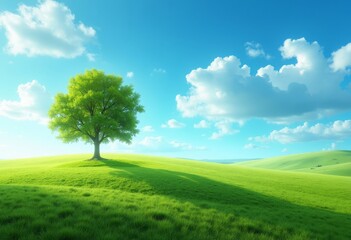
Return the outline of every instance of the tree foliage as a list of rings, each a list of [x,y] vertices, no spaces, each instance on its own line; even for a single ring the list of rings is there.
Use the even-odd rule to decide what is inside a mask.
[[[58,137],[65,142],[72,142],[80,140],[94,144],[95,149],[93,158],[100,159],[100,144],[116,140],[127,143],[130,143],[132,139],[138,132],[137,126],[138,122],[137,117],[137,113],[143,112],[144,108],[139,103],[140,95],[135,92],[132,86],[122,84],[122,78],[117,76],[104,74],[104,72],[93,69],[87,71],[83,74],[79,74],[70,79],[67,94],[60,93],[56,95],[55,100],[49,111],[50,120],[49,125],[50,129],[58,131]]]

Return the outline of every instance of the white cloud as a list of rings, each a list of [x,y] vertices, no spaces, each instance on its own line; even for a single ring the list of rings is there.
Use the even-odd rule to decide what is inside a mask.
[[[336,150],[337,146],[336,143],[332,142],[334,143],[332,143],[327,147],[322,149],[322,151],[332,151]]]
[[[19,101],[4,100],[0,100],[0,115],[11,119],[18,120],[28,120],[37,121],[45,125],[48,121],[47,113],[51,104],[52,100],[47,91],[46,88],[35,80],[27,83],[19,85],[17,90],[19,98]]]
[[[161,136],[148,136],[146,137],[139,142],[138,144],[146,147],[156,148],[157,147],[162,143],[163,139]]]
[[[152,126],[148,125],[146,127],[145,125],[142,129],[142,132],[154,132],[154,128]]]
[[[154,68],[153,71],[153,73],[165,74],[166,72],[166,70],[162,68]]]
[[[167,121],[167,123],[161,125],[162,128],[181,128],[185,127],[185,124],[178,121],[174,119],[171,119]]]
[[[259,145],[252,143],[247,143],[249,144],[245,144],[244,147],[245,150],[261,150],[266,149],[269,147],[265,145]]]
[[[288,148],[284,148],[280,151],[283,153],[284,153],[288,152]]]
[[[218,121],[227,120],[240,122],[252,118],[261,118],[269,121],[282,123],[317,118],[337,112],[351,109],[351,94],[350,89],[341,89],[340,84],[344,79],[345,73],[333,71],[329,65],[329,60],[324,57],[321,48],[317,42],[310,43],[303,38],[295,40],[287,39],[280,49],[283,58],[293,58],[297,60],[296,64],[284,65],[277,71],[273,66],[269,65],[258,70],[256,75],[252,75],[248,66],[241,63],[239,59],[234,56],[216,58],[207,68],[199,68],[191,71],[186,77],[187,82],[191,85],[188,95],[183,96],[179,94],[176,97],[177,107],[184,117],[190,117],[199,116]]]
[[[253,137],[248,140],[251,140],[261,142],[270,141],[274,141],[286,144],[294,142],[301,142],[316,141],[324,139],[325,140],[339,140],[346,139],[351,137],[351,120],[346,120],[344,121],[338,120],[330,124],[323,124],[319,123],[311,126],[306,122],[302,125],[292,128],[285,127],[279,130],[274,130],[267,136],[263,136]]]
[[[297,62],[296,64],[284,65],[277,71],[270,65],[263,68],[259,69],[257,75],[261,77],[267,77],[272,86],[278,88],[279,90],[286,91],[297,85],[302,85],[310,95],[317,95],[320,97],[321,93],[327,93],[330,97],[330,90],[339,90],[339,84],[343,79],[343,75],[333,72],[330,68],[328,59],[324,57],[321,46],[317,42],[309,43],[303,38],[295,40],[289,39],[285,40],[284,44],[280,49],[283,58],[287,59],[296,58]]]
[[[210,125],[206,120],[202,120],[198,123],[194,124],[194,128],[209,128]]]
[[[86,55],[89,61],[91,62],[95,62],[96,58],[95,59],[96,55],[91,53],[87,53]]]
[[[182,151],[205,150],[206,148],[202,146],[194,146],[191,144],[174,140],[170,141],[168,141],[162,137],[160,136],[147,136],[140,141],[135,144],[134,144],[136,148],[140,148],[140,146],[144,148],[141,149],[162,152],[175,151],[173,150]]]
[[[213,133],[210,138],[211,139],[215,140],[227,135],[232,135],[237,133],[240,131],[232,129],[232,121],[224,120],[222,121],[218,121],[220,122],[215,123],[215,127],[216,127],[218,131]]]
[[[131,144],[127,144],[122,142],[117,141],[111,142],[108,145],[109,151],[113,151],[117,149],[118,151],[127,152],[142,152],[140,153],[149,152],[160,151],[160,149],[163,149],[164,143],[164,138],[161,136],[147,136],[139,140],[133,140]]]
[[[351,66],[351,43],[348,43],[348,44],[342,47],[336,51],[332,53],[332,62],[331,66],[335,71],[342,70],[342,71]]]
[[[131,71],[126,73],[128,74],[126,75],[128,79],[129,78],[133,78],[134,76],[134,72]]]
[[[172,147],[180,150],[190,151],[195,150],[206,150],[206,147],[202,146],[193,146],[192,144],[176,141],[171,141],[169,142]]]
[[[244,145],[244,149],[251,150],[260,148],[259,147],[259,146],[252,143],[249,143]]]
[[[96,33],[96,31],[91,27],[87,27],[82,23],[80,23],[79,26],[79,28],[84,34],[85,35],[89,37],[94,37]]]
[[[195,146],[189,143],[179,141],[175,140],[168,140],[161,136],[147,136],[142,139],[137,141],[133,141],[131,144],[127,144],[116,141],[108,144],[109,151],[113,150],[118,149],[118,151],[133,152],[139,152],[143,153],[147,152],[158,153],[162,153],[178,151],[202,151],[207,149],[203,146]]]
[[[69,8],[63,4],[52,0],[39,1],[38,5],[33,7],[21,4],[18,9],[18,13],[14,13],[6,11],[0,14],[0,26],[4,28],[8,42],[6,48],[9,53],[15,55],[23,54],[29,56],[48,56],[60,58],[73,58],[84,54],[86,51],[84,44],[96,34],[95,30],[91,27],[86,26],[82,23],[77,24],[74,22],[75,17]]]
[[[263,57],[267,59],[270,59],[271,57],[270,55],[266,54],[262,47],[262,45],[258,43],[254,42],[247,42],[245,43],[246,49],[245,47],[247,55],[254,58],[259,57]]]

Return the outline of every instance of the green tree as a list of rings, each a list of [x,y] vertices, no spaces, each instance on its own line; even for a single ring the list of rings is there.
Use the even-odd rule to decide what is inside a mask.
[[[60,93],[56,95],[55,100],[49,111],[50,122],[49,123],[49,128],[59,133],[58,137],[65,142],[72,142],[80,140],[94,144],[94,154],[92,159],[102,159],[100,155],[100,144],[115,140],[127,143],[130,143],[133,137],[139,132],[137,128],[138,121],[137,114],[143,112],[144,108],[139,103],[140,95],[135,92],[132,86],[122,84],[122,78],[117,76],[104,74],[104,72],[93,69],[87,71],[83,74],[79,74],[70,79],[67,94]]]

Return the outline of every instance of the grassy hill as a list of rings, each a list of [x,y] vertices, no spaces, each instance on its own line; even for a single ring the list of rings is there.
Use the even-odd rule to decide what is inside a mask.
[[[221,164],[138,155],[104,155],[109,160],[99,161],[89,161],[87,155],[75,155],[21,160],[0,161],[0,239],[212,239],[351,239],[351,177],[346,177],[251,168],[243,166]]]
[[[331,151],[327,152],[323,152],[309,153],[294,155],[258,160],[243,162],[238,163],[238,165],[260,168],[268,169],[300,171],[306,172],[328,174],[344,176],[351,176],[351,151]]]

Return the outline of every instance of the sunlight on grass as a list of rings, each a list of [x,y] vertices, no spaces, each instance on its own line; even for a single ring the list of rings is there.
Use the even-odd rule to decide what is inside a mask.
[[[348,227],[351,223],[351,179],[347,177],[265,170],[229,165],[138,155],[108,155],[109,160],[99,161],[88,161],[86,156],[78,155],[48,158],[8,161],[0,161],[0,236],[10,239],[17,239],[24,236],[28,239],[79,239],[83,238],[96,239],[282,239],[350,239],[351,232]]]
[[[249,161],[237,163],[237,165],[269,169],[284,170],[290,170],[313,173],[317,173],[334,175],[345,176],[351,176],[351,151],[330,151],[326,152],[309,153],[277,157],[260,160]]]

